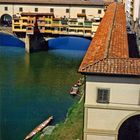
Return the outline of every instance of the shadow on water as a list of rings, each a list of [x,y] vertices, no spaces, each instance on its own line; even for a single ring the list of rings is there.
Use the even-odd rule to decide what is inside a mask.
[[[43,52],[33,53],[29,55],[25,53],[24,48],[16,47],[0,47],[0,67],[1,65],[0,74],[0,112],[1,116],[0,120],[1,140],[16,140],[20,140],[24,138],[32,129],[46,119],[49,115],[53,115],[54,119],[53,123],[55,124],[65,119],[68,108],[78,99],[74,99],[69,96],[69,91],[72,85],[77,81],[80,76],[77,72],[78,68],[80,64],[85,51],[76,50],[52,49]]]

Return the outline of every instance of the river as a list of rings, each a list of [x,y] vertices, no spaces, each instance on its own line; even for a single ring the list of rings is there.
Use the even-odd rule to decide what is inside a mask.
[[[78,97],[74,98],[69,95],[70,88],[78,79],[81,75],[77,73],[78,68],[85,53],[86,49],[67,49],[63,48],[50,48],[48,51],[33,53],[29,55],[25,53],[24,48],[20,47],[0,46],[0,140],[23,140],[26,135],[35,127],[46,119],[51,115],[55,116],[54,117],[53,124],[59,123],[65,119],[67,111],[78,99]],[[86,48],[89,44],[90,41],[87,42]],[[61,42],[62,46],[66,45]],[[74,45],[77,46],[77,44]]]

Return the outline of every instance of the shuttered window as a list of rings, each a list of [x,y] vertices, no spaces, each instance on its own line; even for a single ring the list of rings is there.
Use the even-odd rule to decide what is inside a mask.
[[[97,91],[97,103],[109,103],[110,89],[98,88]]]

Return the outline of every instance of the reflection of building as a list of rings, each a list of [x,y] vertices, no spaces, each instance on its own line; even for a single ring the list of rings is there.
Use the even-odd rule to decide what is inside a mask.
[[[12,17],[14,15],[18,13],[52,13],[54,14],[56,18],[65,18],[63,17],[70,18],[77,18],[77,13],[86,14],[87,18],[91,18],[96,17],[102,18],[104,14],[104,9],[107,4],[108,6],[108,2],[104,2],[104,0],[69,0],[71,1],[65,0],[50,0],[40,0],[42,1],[36,0],[31,1],[27,0],[17,0],[19,1],[11,0],[1,0],[0,3],[0,17],[4,16],[2,15],[8,14]]]
[[[140,58],[130,58],[129,55],[126,27],[126,21],[125,12],[123,4],[119,4],[113,3],[108,8],[95,34],[83,60],[79,69],[79,72],[86,76],[85,96],[85,100],[84,133],[84,140],[139,140],[140,138],[140,90]]]
[[[14,33],[21,33],[34,34],[34,32],[46,33],[55,34],[72,35],[91,36],[95,33],[98,26],[101,20],[101,17],[96,17],[88,20],[86,14],[82,14],[78,13],[76,18],[56,18],[53,13],[22,13],[19,15],[15,15],[13,16],[12,29]]]

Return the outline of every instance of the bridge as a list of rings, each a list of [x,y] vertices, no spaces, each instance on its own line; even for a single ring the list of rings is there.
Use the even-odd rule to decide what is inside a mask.
[[[93,37],[99,24],[101,20],[101,18],[87,19],[86,14],[77,14],[77,18],[76,19],[66,18],[56,18],[53,13],[22,13],[19,15],[14,15],[13,18],[12,25],[12,29],[13,33],[17,35],[20,39],[24,40],[26,45],[25,44],[26,52],[28,52],[29,53],[35,50],[42,49],[41,47],[41,46],[45,46],[43,49],[46,48],[47,43],[46,41],[52,38],[60,36],[78,36],[82,37],[89,38]],[[43,43],[43,45],[39,44],[42,43]]]
[[[109,3],[105,0],[93,0],[95,1],[90,0],[86,1],[87,0],[71,0],[73,1],[62,0],[58,2],[57,0],[52,1],[44,0],[41,1],[35,0],[31,2],[26,0],[14,1],[16,0],[0,0],[0,13],[1,23],[10,26],[12,23],[12,32],[18,36],[18,37],[26,42],[26,51],[29,52],[33,49],[31,45],[30,40],[33,42],[38,39],[38,37],[36,37],[36,33],[39,37],[39,40],[43,39],[45,44],[45,40],[44,38],[57,36],[62,35],[68,35],[86,37],[92,37],[96,31],[101,20],[104,14],[104,10]],[[114,0],[110,0],[110,2],[112,1]]]

